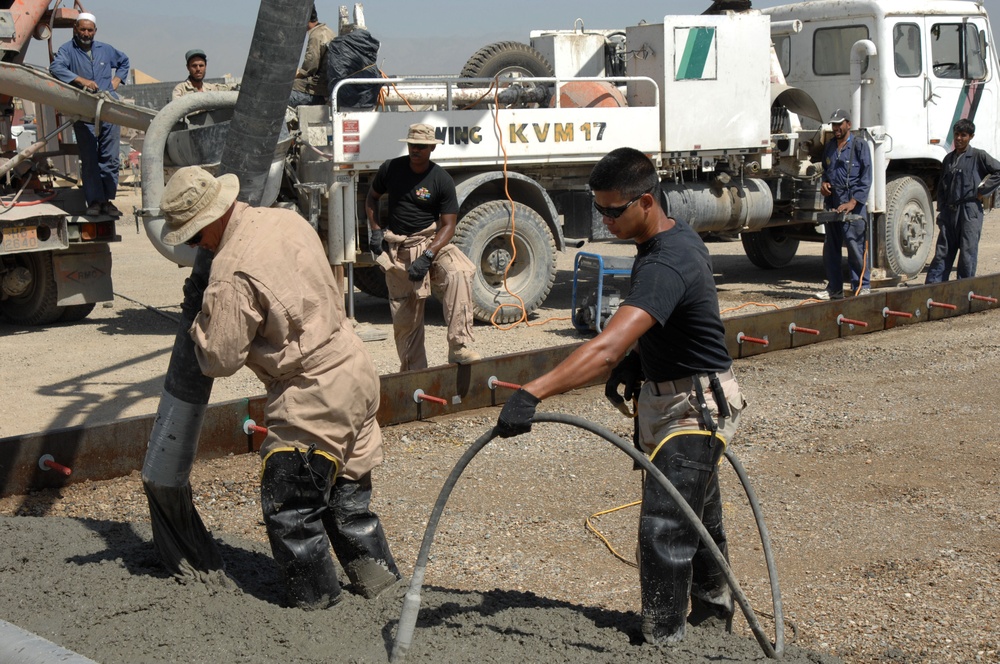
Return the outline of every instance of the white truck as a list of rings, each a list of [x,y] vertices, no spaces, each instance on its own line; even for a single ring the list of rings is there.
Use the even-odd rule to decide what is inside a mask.
[[[739,234],[752,264],[777,269],[791,261],[801,240],[823,240],[823,224],[836,218],[824,209],[819,190],[821,152],[829,130],[822,122],[835,108],[851,109],[854,127],[873,149],[874,181],[869,203],[876,284],[915,278],[925,265],[934,237],[932,194],[954,121],[965,116],[977,121],[976,144],[997,155],[997,62],[986,12],[978,2],[951,0],[816,0],[758,11],[664,17],[662,22],[605,30],[575,29],[531,32],[531,46],[509,41],[484,47],[469,60],[460,77],[383,78],[385,105],[375,111],[342,110],[335,106],[299,107],[296,133],[279,196],[312,220],[327,244],[330,264],[345,265],[361,291],[385,294],[383,277],[364,248],[367,231],[362,202],[375,171],[384,160],[405,154],[400,139],[411,123],[431,123],[441,141],[432,157],[455,178],[461,208],[455,242],[478,268],[473,290],[476,317],[506,323],[540,306],[555,280],[555,253],[579,238],[608,238],[585,184],[593,164],[612,149],[626,145],[647,152],[661,171],[666,206],[705,236]],[[349,79],[338,83],[370,85],[373,79]]]

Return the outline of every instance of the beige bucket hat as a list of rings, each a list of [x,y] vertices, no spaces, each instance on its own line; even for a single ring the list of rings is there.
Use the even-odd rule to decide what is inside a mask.
[[[399,139],[400,142],[404,142],[410,144],[426,145],[433,144],[443,144],[444,141],[436,138],[434,127],[428,124],[418,123],[409,126],[408,136],[404,139]]]
[[[235,174],[226,174],[216,178],[199,166],[188,166],[177,170],[167,183],[162,196],[161,208],[170,231],[163,238],[164,245],[175,246],[184,243],[196,235],[199,231],[223,216],[236,199],[239,192],[239,180]]]

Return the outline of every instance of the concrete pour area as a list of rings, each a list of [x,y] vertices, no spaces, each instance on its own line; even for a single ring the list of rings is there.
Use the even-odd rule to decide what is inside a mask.
[[[342,602],[329,610],[312,612],[282,608],[279,575],[266,545],[224,536],[219,540],[231,581],[181,584],[165,575],[155,554],[148,525],[99,520],[0,517],[0,535],[6,544],[0,552],[0,575],[5,613],[20,626],[100,662],[385,662],[390,652],[403,592],[401,585],[372,602],[346,592]],[[705,662],[750,662],[767,660],[752,638],[729,635],[706,627],[693,627],[683,645],[659,648],[642,644],[636,614],[551,599],[529,592],[507,590],[463,591],[432,585],[424,590],[422,609],[407,661],[442,662],[509,662],[518,660],[556,662]],[[782,661],[796,663],[841,661],[791,646]]]

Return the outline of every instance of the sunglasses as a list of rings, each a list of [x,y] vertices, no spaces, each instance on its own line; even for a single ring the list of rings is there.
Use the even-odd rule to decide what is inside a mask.
[[[594,205],[594,209],[602,216],[612,219],[616,219],[626,212],[626,210],[646,194],[652,192],[652,187],[629,200],[626,204],[619,206],[607,207],[599,205],[595,200]]]
[[[188,246],[197,246],[202,240],[202,232],[200,231],[197,233],[184,243]]]
[[[418,144],[410,143],[409,145],[411,149],[421,150],[425,150],[430,148],[432,146],[429,144]]]

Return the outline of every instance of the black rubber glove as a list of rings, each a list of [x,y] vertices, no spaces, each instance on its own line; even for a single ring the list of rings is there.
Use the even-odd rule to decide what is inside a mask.
[[[530,432],[537,405],[541,400],[522,388],[517,390],[506,402],[498,418],[496,430],[500,437],[507,438]]]
[[[182,289],[184,294],[184,300],[181,305],[182,311],[187,319],[193,320],[196,314],[201,310],[202,306],[204,291],[204,285],[190,276],[185,279]]]
[[[425,254],[423,254],[418,258],[412,262],[408,269],[408,276],[411,281],[422,281],[430,268],[433,260]]]
[[[613,404],[617,406],[638,397],[642,384],[645,379],[642,369],[640,355],[633,350],[625,356],[619,364],[614,367],[605,386],[605,395]],[[623,395],[619,394],[618,390],[619,386],[624,386]]]
[[[384,232],[381,228],[371,228],[369,232],[369,249],[375,258],[384,252],[383,244],[385,243]]]

